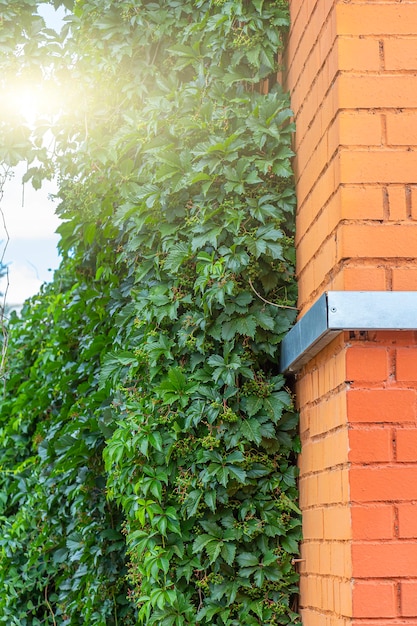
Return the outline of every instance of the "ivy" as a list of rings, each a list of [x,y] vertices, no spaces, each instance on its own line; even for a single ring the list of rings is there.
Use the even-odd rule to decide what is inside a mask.
[[[293,565],[301,535],[296,485],[297,421],[291,394],[278,370],[279,344],[295,319],[293,216],[295,198],[290,160],[293,128],[287,95],[275,81],[279,53],[288,24],[288,8],[285,0],[106,1],[78,0],[59,35],[45,28],[34,3],[18,1],[11,19],[23,14],[4,61],[6,68],[16,63],[26,39],[32,42],[20,62],[47,70],[66,97],[60,111],[34,130],[27,127],[21,142],[10,141],[1,158],[12,163],[24,157],[31,165],[26,178],[36,184],[55,173],[59,180],[60,248],[63,259],[52,283],[25,305],[20,317],[14,316],[9,323],[9,360],[0,417],[0,583],[5,591],[0,599],[0,624],[25,624],[205,626],[299,624],[295,607],[298,577]],[[41,134],[53,133],[53,155],[46,149]],[[37,38],[28,37],[36,25]]]

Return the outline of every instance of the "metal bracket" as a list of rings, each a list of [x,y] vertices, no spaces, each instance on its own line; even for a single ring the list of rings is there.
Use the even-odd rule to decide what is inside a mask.
[[[281,345],[281,372],[295,372],[316,355],[341,331],[350,330],[366,331],[371,330],[417,330],[417,292],[359,291],[330,291],[323,294],[286,335]]]

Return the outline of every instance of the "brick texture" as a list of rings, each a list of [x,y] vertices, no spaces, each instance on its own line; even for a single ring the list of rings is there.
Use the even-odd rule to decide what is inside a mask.
[[[417,287],[417,264],[414,260],[417,241],[417,179],[417,3],[390,0],[350,2],[339,0],[318,0],[314,2],[292,0],[290,4],[293,22],[287,53],[287,81],[291,94],[296,124],[295,151],[295,169],[298,199],[297,226],[297,272],[299,281],[300,307],[303,312],[324,289],[372,289],[372,271],[378,289],[408,289]],[[408,262],[411,272],[404,274],[397,261],[402,258]],[[402,225],[398,233],[393,227]]]
[[[287,51],[287,86],[290,91],[296,125],[294,166],[298,197],[296,243],[300,314],[304,313],[325,290],[417,290],[417,2],[410,0],[290,0],[292,22]],[[344,332],[300,371],[296,383],[302,445],[300,460],[300,503],[303,513],[300,611],[304,626],[397,626],[417,623],[417,332],[375,332],[362,335]]]

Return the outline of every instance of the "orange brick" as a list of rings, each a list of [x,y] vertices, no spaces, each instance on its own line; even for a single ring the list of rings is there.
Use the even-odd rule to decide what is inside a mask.
[[[370,543],[354,542],[352,545],[352,554],[353,576],[356,578],[381,578],[406,576],[413,577],[417,576],[417,543],[410,541],[396,541],[383,543],[381,542]]]
[[[303,406],[309,402],[312,398],[311,375],[311,371],[305,370],[300,375],[296,382],[296,394],[299,406]]]
[[[396,352],[396,379],[399,381],[412,381],[417,382],[417,347],[411,348],[398,348]]]
[[[339,615],[348,616],[352,616],[352,585],[350,580],[341,580],[333,577],[335,605],[335,612]],[[343,618],[339,618],[335,616],[331,616],[330,619],[329,626],[333,626],[333,624],[340,626],[350,626],[351,623],[350,619],[345,621]],[[348,578],[351,578],[351,571],[349,571]]]
[[[349,476],[350,480],[350,485],[351,501],[359,503],[410,500],[417,499],[417,467],[405,467],[399,464],[398,466],[386,467],[373,466],[369,467],[360,467],[356,466],[351,468]]]
[[[412,224],[406,225],[356,224],[355,223],[348,225],[344,225],[339,228],[337,233],[338,237],[338,259],[359,257],[366,258],[401,258],[408,257],[413,258],[417,249],[417,225]]]
[[[343,35],[360,35],[409,34],[415,34],[415,25],[417,22],[417,5],[413,2],[405,4],[378,3],[378,10],[376,10],[373,2],[366,4],[338,4],[336,8],[337,24],[337,33]]]
[[[383,219],[384,215],[383,204],[383,196],[381,187],[358,185],[344,185],[339,188],[338,193],[340,196],[340,211],[342,219]]]
[[[322,434],[328,431],[347,423],[346,398],[346,393],[342,391],[325,399],[321,402],[311,407],[310,434],[313,436]]]
[[[407,184],[410,180],[414,180],[416,169],[417,171],[417,152],[401,150],[349,150],[345,149],[339,153],[340,173],[340,182],[349,184],[356,183],[402,183]]]
[[[401,581],[401,615],[405,617],[417,617],[417,581]]]
[[[297,183],[298,201],[297,221],[302,228],[302,232],[306,232],[310,228],[311,224],[320,212],[335,191],[335,169],[334,158],[327,168],[318,179],[312,178],[308,180],[304,176],[303,183],[303,189],[300,189]]]
[[[319,474],[317,478],[317,497],[319,505],[327,504],[346,503],[348,499],[349,486],[347,469],[334,469],[330,472],[326,471]]]
[[[317,475],[310,475],[308,476],[300,476],[299,483],[299,496],[300,506],[302,509],[315,506],[319,503],[318,492],[318,479]]]
[[[392,271],[392,288],[399,291],[404,290],[408,290],[417,291],[417,268],[413,267],[408,267],[406,266],[402,268],[394,268]]]
[[[321,572],[320,561],[320,552],[324,544],[320,542],[316,541],[306,541],[308,542],[303,542],[302,547],[301,557],[304,561],[304,571],[309,574],[316,574]]]
[[[313,539],[324,539],[323,512],[323,508],[317,508],[304,511],[302,519],[303,529],[303,536],[304,540]]]
[[[329,238],[321,247],[313,259],[309,259],[307,253],[305,256],[301,252],[302,248],[300,245],[299,249],[300,253],[297,260],[297,275],[301,275],[301,272],[305,272],[305,279],[310,286],[309,293],[311,293],[316,288],[336,264],[337,260],[337,248],[334,238]]]
[[[303,138],[303,143],[308,146],[307,150],[315,147],[318,141],[312,141],[311,136],[320,137],[323,135],[323,131],[327,128],[335,116],[340,107],[338,101],[338,93],[335,87],[332,86],[327,93],[321,93],[319,98],[317,92],[309,94],[308,98],[304,101],[302,109],[298,110],[293,101],[292,106],[295,111],[296,125],[296,136]],[[296,147],[299,148],[300,144],[296,142]]]
[[[388,145],[395,146],[413,146],[417,145],[417,112],[400,111],[402,112],[392,113],[386,115],[387,141]]]
[[[332,548],[333,542],[329,541],[325,541],[319,544],[319,570],[322,575],[330,575],[332,572]]]
[[[411,107],[415,107],[416,103],[417,83],[417,75],[401,75],[397,74],[393,75],[388,74],[380,76],[371,76],[364,74],[343,73],[337,78],[338,108],[345,108],[349,109],[362,108],[397,107],[404,108]],[[372,10],[374,15],[378,13],[373,8]]]
[[[395,519],[393,506],[353,506],[351,510],[352,524],[352,535],[354,539],[370,540],[385,539],[393,538],[394,534],[394,523]]]
[[[307,120],[303,124],[302,116],[297,118],[297,129],[295,137],[295,151],[297,155],[294,162],[300,161],[300,166],[301,170],[305,168],[305,163],[309,160],[316,146],[323,140],[327,140],[327,131],[333,122],[336,112],[333,100],[335,99],[333,91],[324,98],[324,100],[316,111],[312,119],[307,124]],[[334,152],[334,141],[330,147]],[[292,105],[294,109],[294,103]]]
[[[346,451],[348,448],[348,434],[347,429],[341,429],[330,433],[324,438],[317,440],[307,440],[303,446],[299,461],[300,472],[305,473],[319,471],[324,469],[331,468],[346,462]]]
[[[396,583],[386,581],[355,581],[353,588],[353,616],[357,618],[371,618],[392,617],[396,617]]]
[[[296,247],[298,247],[302,256],[300,259],[300,267],[308,260],[314,257],[326,240],[329,232],[330,233],[338,222],[331,220],[327,210],[324,210],[318,218],[307,231],[302,232],[298,231],[296,234]]]
[[[404,422],[415,420],[416,415],[416,394],[415,390],[409,389],[380,389],[364,390],[352,389],[347,392],[348,422],[379,423]]]
[[[417,70],[417,38],[407,38],[395,37],[393,38],[388,38],[384,40],[384,48],[385,70]],[[416,28],[414,28],[414,34],[416,34]]]
[[[402,462],[417,462],[417,429],[406,429],[402,430],[398,429],[396,432],[396,449],[397,461]]]
[[[358,266],[356,267],[342,267],[340,271],[342,279],[342,284],[340,289],[345,290],[362,290],[371,291],[386,290],[386,273],[385,269],[378,267],[364,267]]]
[[[337,120],[339,124],[339,144],[348,146],[351,145],[364,145],[368,146],[373,145],[377,146],[381,144],[382,136],[382,123],[381,116],[374,112],[344,111],[339,113]]]
[[[373,429],[369,430],[349,430],[349,445],[350,443],[349,460],[353,463],[366,463],[387,462],[391,461],[393,456],[392,447],[392,438],[390,430],[378,429]]]
[[[417,186],[414,185],[410,185],[411,195],[410,199],[411,209],[411,216],[413,220],[417,219]]]
[[[310,427],[310,423],[311,411],[310,407],[306,408],[302,408],[299,412],[300,417],[299,420],[299,429],[301,434],[302,434],[309,431]]]
[[[403,539],[406,538],[417,538],[417,504],[405,504],[398,504],[398,529],[399,537]]]
[[[338,61],[339,69],[343,71],[352,71],[356,70],[367,71],[371,70],[378,71],[380,68],[379,45],[378,40],[370,38],[348,37],[339,37],[337,39]]]
[[[340,506],[331,506],[323,509],[324,537],[328,540],[346,540],[351,538],[352,534],[352,530],[350,508],[344,504]]]
[[[328,85],[338,70],[336,52],[333,48],[335,37],[335,32],[330,21],[325,23],[311,20],[304,23],[305,31],[299,39],[292,33],[288,45],[287,56],[289,68],[289,85],[293,99],[293,107],[296,102],[302,104],[313,87],[313,83],[317,83],[317,78],[323,70],[323,63],[329,55],[334,58],[333,69],[332,73],[325,72]]]
[[[300,592],[303,597],[303,601],[307,604],[311,606],[315,606],[318,600],[320,600],[320,587],[321,577],[316,576],[309,574],[308,578],[302,577],[300,584]]]
[[[359,346],[349,347],[346,353],[346,376],[348,381],[361,381],[374,382],[386,380],[388,373],[388,354],[385,348],[373,348]]]
[[[334,608],[334,601],[333,578],[325,578],[323,577],[321,581],[321,607],[325,610],[333,612]]]
[[[392,330],[394,331],[380,331],[370,332],[368,336],[369,336],[371,341],[376,341],[383,344],[387,346],[391,345],[395,347],[408,347],[411,345],[416,346],[417,333],[414,331],[399,331]]]
[[[320,207],[324,205],[336,189],[335,178],[339,169],[338,156],[326,163],[326,169],[318,176],[314,175],[312,172],[306,171],[297,182],[297,186],[298,200],[301,206],[304,201],[310,193],[315,195],[315,202],[320,201]],[[311,224],[306,224],[307,229]]]
[[[351,547],[350,542],[340,541],[330,542],[331,550],[331,575],[342,578],[347,578],[351,576],[352,570]]]
[[[388,201],[389,219],[398,221],[407,219],[406,189],[403,185],[399,186],[395,185],[389,185],[388,190]]]

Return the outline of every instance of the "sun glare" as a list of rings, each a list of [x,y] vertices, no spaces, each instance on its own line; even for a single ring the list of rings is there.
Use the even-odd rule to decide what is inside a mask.
[[[28,124],[33,125],[41,113],[42,105],[39,90],[36,90],[28,86],[19,86],[12,95],[12,105],[15,112],[18,116],[23,118]]]
[[[19,83],[10,85],[7,97],[10,115],[16,120],[33,127],[40,123],[46,117],[50,117],[58,114],[59,104],[56,91],[50,83],[45,82],[35,83],[28,82],[26,83]]]

